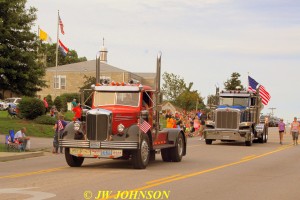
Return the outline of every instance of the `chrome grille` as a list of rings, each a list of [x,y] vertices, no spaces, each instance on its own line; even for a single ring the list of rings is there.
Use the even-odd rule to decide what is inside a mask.
[[[238,126],[240,119],[238,111],[234,110],[230,110],[226,109],[227,110],[217,110],[216,113],[216,128],[223,129],[238,129]]]
[[[87,138],[90,140],[97,140],[102,141],[107,139],[109,134],[110,120],[109,115],[103,114],[89,114],[86,116],[87,130]]]

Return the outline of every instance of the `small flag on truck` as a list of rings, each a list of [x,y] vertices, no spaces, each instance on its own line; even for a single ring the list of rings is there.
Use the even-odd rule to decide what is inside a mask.
[[[147,133],[148,131],[151,127],[151,125],[146,121],[142,119],[140,119],[138,125],[141,131],[144,131],[142,132]]]

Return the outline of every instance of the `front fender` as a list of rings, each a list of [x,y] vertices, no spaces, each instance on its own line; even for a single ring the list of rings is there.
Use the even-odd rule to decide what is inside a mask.
[[[63,139],[78,140],[83,140],[84,138],[84,130],[83,132],[84,128],[84,123],[82,122],[78,122],[80,121],[75,122],[71,121],[73,122],[69,122],[66,126],[63,133]],[[74,128],[74,124],[77,123],[80,125],[80,128],[77,132]]]

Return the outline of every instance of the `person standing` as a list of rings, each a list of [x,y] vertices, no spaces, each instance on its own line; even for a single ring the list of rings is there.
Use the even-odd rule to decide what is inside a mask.
[[[48,104],[46,97],[44,97],[43,101],[45,109],[45,114],[47,114],[49,105]]]
[[[71,101],[72,105],[72,109],[76,107],[77,106],[77,102],[75,98],[74,98],[72,102]]]
[[[285,127],[286,125],[283,121],[283,119],[280,119],[280,123],[279,121],[278,126],[279,134],[280,144],[282,144],[283,138],[283,133],[286,133]]]
[[[292,134],[293,142],[294,145],[298,145],[298,138],[300,125],[298,121],[297,122],[297,117],[294,117],[294,120],[291,124],[291,129],[290,134]]]
[[[205,128],[205,124],[207,120],[207,115],[205,111],[203,110],[201,115],[200,118],[201,126],[199,131],[200,139],[200,140],[204,139],[203,136],[203,132]]]
[[[62,139],[63,135],[63,133],[64,129],[67,124],[64,120],[64,116],[63,115],[59,115],[58,119],[53,128],[54,128],[55,132],[53,144],[53,153],[58,153],[58,149],[60,148],[60,153],[63,153],[63,146],[62,148],[59,144],[59,139]]]
[[[79,103],[78,102],[77,106],[72,109],[72,110],[74,113],[74,118],[77,118],[75,119],[81,121],[82,111],[81,104]]]

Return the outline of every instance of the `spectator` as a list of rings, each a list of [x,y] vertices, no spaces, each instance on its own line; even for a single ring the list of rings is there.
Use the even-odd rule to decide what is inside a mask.
[[[72,102],[71,101],[72,105],[72,109],[76,107],[77,106],[77,102],[75,98],[74,98]]]
[[[55,105],[53,105],[50,110],[50,116],[55,118],[57,112],[58,112]]]
[[[72,111],[73,111],[75,116],[73,117],[77,118],[75,119],[81,121],[82,111],[81,104],[79,103],[78,102],[77,106],[72,109]]]
[[[12,104],[9,104],[8,107],[8,113],[12,116],[17,114],[16,111],[17,110],[10,105]]]
[[[63,115],[59,115],[58,119],[53,128],[54,128],[55,132],[53,143],[53,153],[58,153],[58,148],[60,148],[60,153],[63,153],[63,147],[59,146],[59,139],[62,139],[63,137],[63,133],[64,129],[67,124],[67,123],[68,122],[64,121],[64,117]]]
[[[167,117],[167,121],[166,128],[173,128],[173,122],[174,124],[173,120],[172,115],[168,115]]]
[[[280,122],[278,124],[279,136],[280,140],[280,144],[282,144],[283,138],[283,133],[286,133],[285,128],[285,122],[284,124],[283,119],[280,119]]]
[[[195,132],[194,132],[193,136],[198,136],[199,135],[200,123],[200,122],[197,115],[195,115],[195,118],[193,122],[195,122],[193,124]]]
[[[200,126],[199,134],[201,138],[199,139],[202,140],[203,138],[203,132],[205,128],[205,125],[207,118],[206,112],[203,110],[201,115],[200,118],[201,128]]]
[[[21,145],[21,147],[24,151],[26,148],[28,143],[28,148],[29,146],[30,139],[28,136],[27,138],[25,134],[27,131],[28,130],[24,127],[22,127],[21,130],[20,130],[14,135],[14,139],[15,143],[20,143]]]
[[[294,120],[291,124],[291,129],[290,134],[292,134],[293,141],[294,145],[298,145],[298,138],[300,126],[299,122],[297,121],[297,117],[294,117]]]
[[[44,97],[43,101],[45,109],[45,114],[47,114],[49,105],[48,104],[46,97]]]

